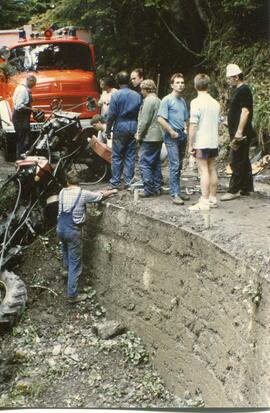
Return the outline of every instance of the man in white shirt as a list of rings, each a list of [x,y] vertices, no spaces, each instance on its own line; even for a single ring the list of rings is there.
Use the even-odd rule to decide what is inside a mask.
[[[189,153],[195,156],[197,162],[200,176],[201,192],[201,197],[198,203],[188,209],[192,211],[205,210],[212,208],[217,207],[216,191],[217,189],[217,175],[215,167],[215,159],[218,154],[218,127],[220,111],[220,105],[207,91],[211,79],[205,74],[198,74],[194,80],[194,86],[198,93],[198,97],[191,101],[189,136]]]
[[[16,134],[16,159],[19,159],[21,155],[26,151],[29,144],[30,138],[30,120],[32,101],[32,95],[31,90],[36,84],[36,77],[32,75],[28,75],[26,79],[26,83],[18,85],[15,90],[13,96],[14,111],[13,112],[12,119],[14,126]]]
[[[97,104],[101,109],[101,116],[106,120],[109,109],[110,102],[112,94],[118,90],[114,87],[115,83],[115,82],[114,78],[110,77],[103,79],[103,90],[99,100]]]

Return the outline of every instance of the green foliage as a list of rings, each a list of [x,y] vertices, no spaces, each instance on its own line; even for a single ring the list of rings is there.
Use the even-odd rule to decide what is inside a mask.
[[[53,3],[53,0],[0,0],[0,26],[1,30],[8,29],[13,29],[18,28],[28,23],[32,16],[38,14],[44,13],[50,8]]]
[[[256,93],[255,94],[254,116],[253,121],[254,127],[258,135],[259,141],[263,147],[265,142],[266,137],[270,135],[270,92],[269,81],[263,82],[255,84],[254,88]]]
[[[222,0],[221,4],[226,14],[227,13],[234,13],[238,11],[239,9],[245,14],[247,14],[254,10],[258,7],[258,2],[254,0]]]
[[[140,338],[136,336],[135,336],[133,332],[129,331],[121,336],[121,341],[120,346],[124,356],[126,360],[134,365],[138,365],[141,363],[147,362],[149,359],[149,355],[144,346]]]
[[[189,25],[184,15],[184,10],[190,10],[187,6],[188,0],[175,1],[162,0],[125,0],[120,2],[116,0],[87,0],[83,1],[77,0],[60,0],[54,9],[39,17],[39,22],[57,21],[59,26],[73,24],[80,27],[91,28],[93,35],[96,50],[99,74],[102,75],[108,72],[116,72],[123,68],[130,69],[134,67],[144,67],[147,73],[155,78],[158,72],[165,73],[163,78],[168,77],[172,70],[183,70],[183,66],[189,63],[194,64],[194,57],[187,52],[184,48],[180,46],[165,25],[165,20],[179,38],[186,37],[185,31],[189,30],[189,46],[198,50],[198,43],[203,43],[198,40],[197,33],[193,33],[188,29]],[[199,28],[199,17],[193,12],[195,25]],[[36,17],[31,21],[36,23]]]
[[[25,6],[25,1],[21,0],[0,0],[0,27],[2,30],[15,28],[24,24],[28,21],[29,17],[27,8]]]
[[[5,62],[1,63],[0,64],[0,78],[4,78],[5,82],[6,81],[12,76],[16,73],[16,70],[14,66],[9,63]]]
[[[47,10],[51,8],[53,4],[52,0],[28,0],[27,2],[29,17],[30,19],[32,16],[33,15],[37,15],[45,13]]]

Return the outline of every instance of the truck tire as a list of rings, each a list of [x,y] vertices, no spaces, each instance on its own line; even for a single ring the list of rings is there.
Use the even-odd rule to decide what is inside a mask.
[[[10,327],[14,325],[19,319],[23,312],[26,304],[27,298],[27,293],[25,285],[23,281],[15,274],[11,272],[5,270],[2,272],[0,272],[0,330],[4,328]]]

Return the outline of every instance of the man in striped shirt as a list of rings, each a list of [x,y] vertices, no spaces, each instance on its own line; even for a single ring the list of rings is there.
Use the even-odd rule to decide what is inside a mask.
[[[80,188],[78,184],[79,183],[78,174],[72,170],[67,175],[67,188],[62,189],[59,195],[59,207],[58,216],[57,233],[61,241],[64,266],[68,269],[68,278],[67,293],[69,302],[74,303],[85,300],[88,297],[84,294],[78,294],[78,283],[79,277],[82,271],[82,227],[86,219],[86,205],[89,203],[99,202],[118,192],[115,189],[102,192],[92,192]]]

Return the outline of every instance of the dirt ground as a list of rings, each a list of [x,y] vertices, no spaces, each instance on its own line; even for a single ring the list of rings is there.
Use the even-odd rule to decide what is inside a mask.
[[[133,333],[128,331],[113,338],[106,340],[97,336],[92,327],[106,321],[106,309],[100,306],[91,285],[91,269],[85,267],[80,287],[88,294],[88,299],[83,303],[71,306],[65,299],[66,280],[61,273],[61,261],[59,243],[53,238],[43,237],[26,253],[24,263],[15,270],[27,284],[29,297],[26,310],[20,322],[13,330],[1,336],[0,351],[0,407],[99,407],[124,408],[201,406],[201,400],[191,400],[188,393],[180,398],[176,397],[165,388],[161,379],[152,367],[142,341]],[[133,194],[128,191],[122,191],[109,201],[131,210],[163,220],[193,231],[243,260],[267,279],[270,274],[270,249],[269,232],[270,224],[268,186],[259,187],[260,191],[249,196],[225,203],[220,203],[218,208],[205,213],[188,212],[187,206],[194,204],[199,197],[197,172],[187,169],[183,175],[182,185],[194,192],[190,200],[183,206],[172,205],[169,195],[140,200],[135,204]],[[7,174],[14,171],[14,166],[0,160],[0,179],[4,179]],[[219,193],[224,192],[229,178],[220,179]],[[165,166],[164,173],[166,187],[168,171]],[[102,189],[107,186],[103,184],[92,190]]]
[[[0,352],[1,356],[0,367],[0,407],[119,407],[151,407],[182,406],[192,402],[181,400],[168,392],[149,361],[147,352],[141,340],[130,331],[110,339],[102,339],[94,333],[93,326],[100,326],[106,319],[106,309],[100,306],[96,299],[95,292],[91,286],[91,271],[85,268],[81,281],[81,289],[89,296],[85,302],[71,305],[66,300],[66,278],[61,273],[61,261],[59,243],[54,239],[43,238],[36,242],[30,251],[26,252],[24,264],[15,270],[27,284],[28,294],[27,308],[20,322],[12,330],[1,337]]]

